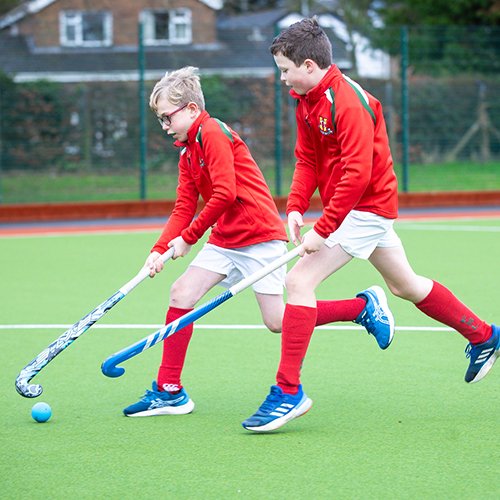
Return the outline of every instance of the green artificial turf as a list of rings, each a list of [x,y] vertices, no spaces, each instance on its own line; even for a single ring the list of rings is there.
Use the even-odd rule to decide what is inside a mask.
[[[125,418],[121,409],[139,399],[155,377],[162,349],[158,345],[124,363],[125,375],[113,380],[102,375],[99,367],[105,358],[151,333],[153,329],[101,329],[100,324],[162,324],[171,283],[180,275],[197,250],[196,246],[187,258],[167,263],[164,273],[141,284],[46,367],[32,380],[44,386],[44,393],[37,399],[24,399],[15,392],[14,381],[20,370],[62,333],[64,329],[0,329],[0,381],[2,400],[0,411],[0,494],[4,499],[152,499],[381,499],[490,499],[499,497],[500,452],[497,444],[500,368],[495,367],[485,380],[470,386],[462,381],[468,364],[463,351],[467,343],[457,332],[397,331],[391,348],[381,352],[374,339],[361,330],[315,330],[302,372],[303,387],[314,403],[309,413],[272,433],[250,434],[240,424],[256,410],[270,390],[279,360],[280,336],[263,329],[196,329],[188,354],[182,381],[197,406],[191,415],[144,418]],[[73,324],[130,280],[140,268],[158,234],[145,234],[15,238],[0,239],[0,256],[2,263],[0,324]],[[498,322],[499,301],[497,297],[499,220],[396,224],[414,271],[443,282],[487,322]],[[318,288],[318,299],[351,297],[371,284],[385,285],[369,263],[355,260]],[[246,290],[196,322],[200,325],[261,325],[261,318],[251,290]],[[389,304],[400,327],[442,326],[420,313],[413,305],[389,295]],[[47,423],[35,423],[30,415],[31,406],[40,400],[51,404],[53,415]],[[223,292],[217,287],[204,300]]]

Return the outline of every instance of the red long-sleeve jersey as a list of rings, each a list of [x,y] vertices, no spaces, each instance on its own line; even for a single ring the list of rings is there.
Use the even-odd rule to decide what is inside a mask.
[[[186,143],[175,141],[175,145],[181,147],[179,159],[179,174],[176,200],[173,211],[152,251],[165,252],[171,240],[180,235],[189,244],[195,244],[209,228],[212,228],[208,242],[226,248],[236,248],[273,240],[287,241],[287,235],[282,221],[262,173],[239,135],[223,123],[212,117],[204,110],[187,132],[188,139]],[[198,216],[194,219],[199,195],[205,202],[205,206]]]
[[[287,204],[287,213],[297,211],[303,214],[308,209],[311,197],[317,188],[324,207],[323,214],[314,226],[315,232],[326,238],[339,227],[343,220],[352,209],[371,212],[390,219],[397,218],[397,183],[384,119],[380,102],[343,74],[333,64],[319,84],[304,95],[299,95],[291,89],[290,94],[297,99],[296,113],[298,134],[295,152],[297,160],[290,193]]]

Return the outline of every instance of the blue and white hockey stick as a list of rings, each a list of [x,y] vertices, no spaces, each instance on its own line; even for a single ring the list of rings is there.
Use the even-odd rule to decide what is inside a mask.
[[[18,393],[23,396],[29,398],[34,398],[40,395],[43,390],[42,386],[37,384],[29,384],[32,378],[40,372],[44,367],[95,323],[124,297],[150,274],[150,268],[145,266],[141,270],[135,277],[121,288],[118,291],[75,324],[57,339],[53,342],[21,371],[16,379],[15,385]],[[174,252],[174,248],[171,248],[159,258],[164,262],[171,258]]]
[[[218,296],[208,301],[197,308],[165,326],[141,340],[130,346],[108,357],[103,363],[101,369],[104,375],[111,377],[119,377],[125,372],[124,368],[116,365],[135,356],[155,345],[171,335],[197,320],[229,299],[293,259],[298,256],[301,249],[301,246],[295,248],[280,258],[264,267],[247,278],[244,279]]]

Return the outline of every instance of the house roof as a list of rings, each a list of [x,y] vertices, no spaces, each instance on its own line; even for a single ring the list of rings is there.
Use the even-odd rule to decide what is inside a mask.
[[[269,27],[274,26],[281,20],[290,14],[289,10],[285,8],[278,9],[275,9],[254,13],[239,15],[227,16],[229,15],[220,15],[218,21],[218,27],[221,29],[229,29],[248,28],[249,26],[262,27]]]
[[[36,13],[40,11],[51,4],[57,0],[30,0],[19,5],[0,18],[0,29],[7,27],[14,23],[18,21],[27,15]]]
[[[295,15],[286,9],[276,9],[259,13],[234,16],[220,16],[217,24],[219,40],[229,46],[235,48],[235,56],[242,61],[250,61],[257,58],[268,61],[269,66],[275,67],[269,52],[269,48],[274,38],[280,30],[291,25],[286,21]],[[341,41],[331,29],[327,28],[325,30],[332,44],[332,57],[335,64],[344,69],[350,67],[350,64],[345,43]],[[304,17],[297,15],[300,20]]]
[[[25,38],[21,36],[0,36],[0,68],[5,72],[12,75],[16,81],[48,80],[66,82],[99,81],[113,81],[117,80],[132,81],[139,79],[138,48],[97,50],[93,49],[67,50],[56,53],[36,53],[31,50]],[[220,74],[243,75],[261,77],[271,75],[275,69],[268,49],[269,43],[265,42],[235,46],[235,39],[231,35],[220,37],[221,43],[201,46],[149,47],[144,48],[146,79],[151,80],[160,78],[166,71],[189,65],[199,67],[203,74]],[[265,40],[271,39],[271,32]],[[223,42],[230,39],[231,43]]]

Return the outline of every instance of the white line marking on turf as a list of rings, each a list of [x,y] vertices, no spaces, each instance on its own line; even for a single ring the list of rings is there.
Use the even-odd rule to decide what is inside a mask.
[[[500,226],[464,226],[424,224],[399,222],[400,223],[395,223],[395,228],[403,230],[418,230],[453,231],[476,232],[500,232]]]
[[[0,325],[0,330],[19,329],[67,329],[74,325],[58,324],[31,324],[19,325]],[[94,325],[92,329],[159,329],[165,325],[143,324],[102,324],[100,325]],[[243,330],[249,330],[268,329],[263,325],[198,325],[194,324],[194,329]],[[450,327],[423,327],[401,326],[394,328],[398,331],[455,331]],[[364,330],[363,326],[342,326],[324,325],[316,327],[317,330]]]

